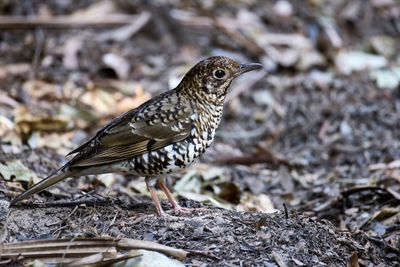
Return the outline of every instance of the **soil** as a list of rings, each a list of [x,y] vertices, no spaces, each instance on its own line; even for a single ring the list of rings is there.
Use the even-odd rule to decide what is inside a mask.
[[[44,205],[39,206],[30,204],[12,211],[8,219],[8,234],[19,241],[30,239],[93,237],[103,236],[122,237],[159,242],[166,245],[184,249],[191,252],[186,260],[186,264],[194,265],[225,266],[276,266],[274,262],[280,258],[289,266],[346,266],[349,256],[356,252],[365,266],[389,266],[393,263],[390,258],[397,256],[385,254],[380,246],[369,242],[366,236],[362,233],[339,232],[329,221],[291,213],[287,219],[282,211],[271,214],[267,214],[255,212],[235,212],[209,207],[197,207],[189,214],[174,214],[170,212],[165,218],[157,218],[150,203],[139,205],[119,205],[111,203],[98,203],[89,201],[84,205],[73,207],[50,207],[58,204]],[[182,201],[182,205],[187,207],[200,206],[191,201]],[[203,252],[200,256],[196,251]]]

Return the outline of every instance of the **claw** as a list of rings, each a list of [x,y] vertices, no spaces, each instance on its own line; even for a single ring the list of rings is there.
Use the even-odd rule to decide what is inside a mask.
[[[183,213],[187,214],[188,213],[192,213],[193,211],[193,209],[182,207],[179,205],[175,206],[173,209],[174,211],[179,213]]]

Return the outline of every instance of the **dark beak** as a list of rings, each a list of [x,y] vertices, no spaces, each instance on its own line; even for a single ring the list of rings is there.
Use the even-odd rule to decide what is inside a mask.
[[[237,73],[237,75],[239,75],[250,71],[262,69],[264,67],[261,64],[257,63],[248,63],[246,64],[240,64],[240,67]]]

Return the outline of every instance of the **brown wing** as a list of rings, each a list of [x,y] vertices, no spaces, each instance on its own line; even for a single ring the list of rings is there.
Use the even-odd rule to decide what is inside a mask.
[[[87,167],[95,165],[103,165],[126,160],[141,154],[159,149],[168,145],[182,140],[189,136],[192,126],[191,116],[189,105],[173,96],[163,96],[165,97],[155,99],[134,110],[130,111],[116,119],[99,131],[92,139],[70,153],[80,152],[69,162],[69,167]]]

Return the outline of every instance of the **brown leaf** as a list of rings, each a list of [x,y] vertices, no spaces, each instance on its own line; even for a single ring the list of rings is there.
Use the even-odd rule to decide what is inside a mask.
[[[223,186],[219,195],[220,198],[225,200],[231,203],[235,204],[239,204],[240,202],[241,195],[241,191],[237,184],[232,183],[228,183]]]
[[[347,262],[347,267],[359,267],[358,256],[357,250],[356,252],[355,250],[350,257],[348,263]]]
[[[30,64],[22,63],[18,63],[14,64],[4,65],[0,66],[0,80],[5,79],[5,78],[10,76],[11,75],[15,75],[19,74],[26,73],[30,70]]]
[[[53,116],[42,114],[44,115],[36,115],[29,112],[27,107],[22,106],[16,110],[14,120],[16,126],[15,126],[18,132],[24,135],[28,135],[34,131],[65,131],[68,127],[69,123],[68,119],[61,116]]]

